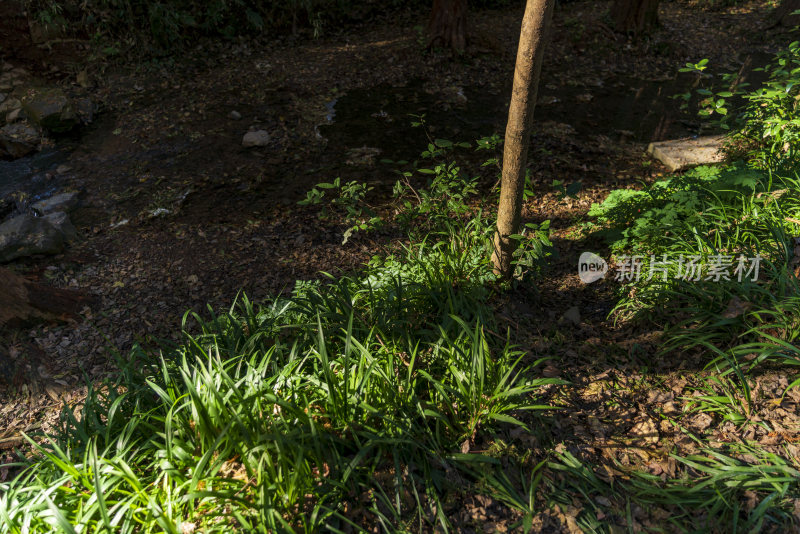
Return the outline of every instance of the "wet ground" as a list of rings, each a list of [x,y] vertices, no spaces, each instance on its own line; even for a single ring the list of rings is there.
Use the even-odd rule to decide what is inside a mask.
[[[11,161],[0,160],[0,198],[3,198],[15,192],[22,191],[26,193],[34,200],[38,200],[52,194],[57,186],[47,174],[54,174],[57,167],[65,162],[69,155],[66,148],[61,147],[57,149],[45,149],[31,156]]]

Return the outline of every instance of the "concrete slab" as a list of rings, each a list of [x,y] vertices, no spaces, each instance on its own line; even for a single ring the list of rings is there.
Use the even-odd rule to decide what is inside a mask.
[[[724,136],[719,135],[689,138],[656,142],[650,144],[647,149],[647,153],[664,164],[672,173],[694,166],[718,163],[723,161],[724,157],[720,150],[723,144]]]

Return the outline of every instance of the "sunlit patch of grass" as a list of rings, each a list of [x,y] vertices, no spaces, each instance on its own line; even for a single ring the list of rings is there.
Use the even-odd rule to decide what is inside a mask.
[[[91,391],[79,413],[65,410],[60,432],[41,443],[16,480],[0,485],[0,532],[100,531],[115,532],[304,532],[376,527],[387,530],[450,528],[442,500],[457,479],[478,481],[476,465],[493,474],[499,464],[490,454],[471,450],[475,441],[504,427],[527,428],[519,414],[548,408],[535,400],[541,387],[561,380],[536,378],[520,352],[485,332],[493,324],[484,283],[491,267],[461,248],[483,238],[467,227],[468,235],[456,234],[452,240],[409,246],[395,259],[372,262],[362,277],[299,285],[292,295],[257,306],[244,296],[236,307],[207,319],[191,315],[199,327],[180,344],[157,355],[138,349],[122,365],[118,381]]]
[[[547,477],[551,506],[578,506],[580,513],[576,519],[578,525],[589,532],[609,532],[621,527],[631,530],[695,532],[786,532],[797,522],[793,516],[795,503],[800,494],[800,474],[798,467],[781,456],[766,452],[757,447],[740,445],[725,454],[709,448],[689,457],[671,456],[683,466],[680,477],[668,478],[633,469],[616,466],[623,474],[612,481],[598,475],[595,469],[567,452],[559,454],[547,465],[551,473]]]

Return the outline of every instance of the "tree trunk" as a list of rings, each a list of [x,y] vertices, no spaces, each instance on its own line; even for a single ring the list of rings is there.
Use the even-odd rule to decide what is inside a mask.
[[[512,260],[517,242],[509,237],[519,232],[530,134],[545,46],[555,0],[527,0],[518,48],[511,99],[505,136],[501,188],[492,262],[496,273],[506,279],[512,276]]]
[[[773,15],[774,22],[773,26],[781,25],[785,27],[791,27],[800,25],[800,15],[794,15],[793,12],[800,10],[800,0],[783,0],[775,11]]]
[[[438,47],[447,48],[460,52],[465,49],[467,37],[467,0],[434,0],[431,16],[428,25],[428,48]]]
[[[650,31],[658,25],[658,10],[659,0],[614,0],[610,13],[615,28],[617,32],[632,33],[638,35]]]
[[[0,267],[0,327],[16,327],[36,321],[44,321],[65,320],[77,318],[82,308],[90,304],[91,298],[76,292],[54,288],[35,283],[4,268]]]

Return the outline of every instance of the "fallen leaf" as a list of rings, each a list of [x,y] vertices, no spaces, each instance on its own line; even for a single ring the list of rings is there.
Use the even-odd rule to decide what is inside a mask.
[[[703,431],[709,428],[713,422],[713,418],[709,415],[705,413],[701,413],[696,416],[690,421],[690,425],[699,431]]]
[[[725,311],[723,314],[723,318],[735,318],[742,315],[750,308],[752,304],[748,302],[743,301],[736,296],[733,296],[730,300]]]
[[[635,424],[630,433],[634,438],[635,436],[637,442],[642,445],[655,445],[659,440],[659,435],[656,425],[653,420],[648,417],[641,417]]]

